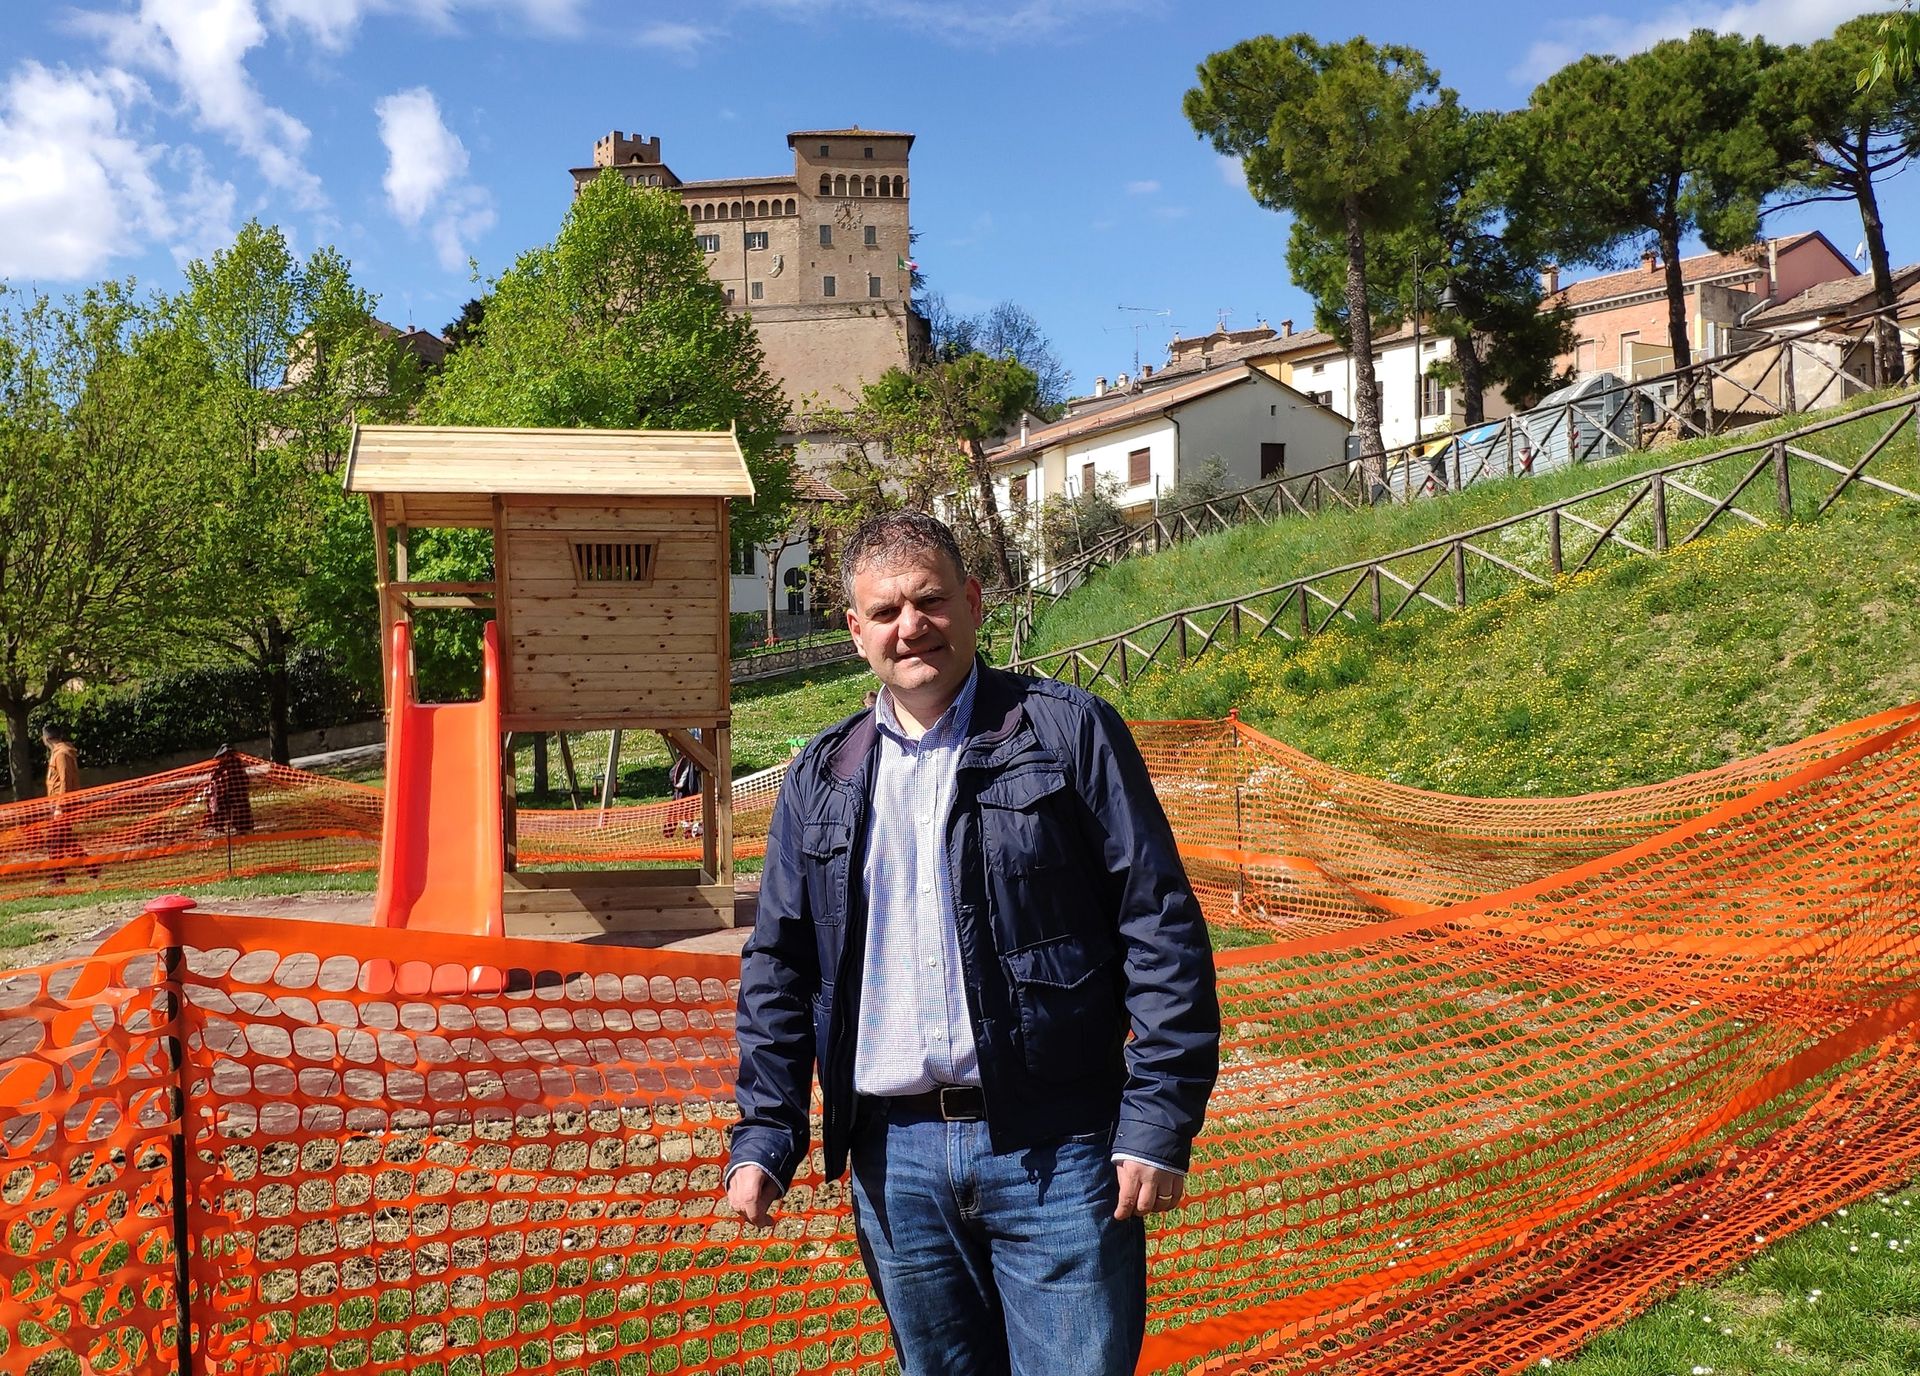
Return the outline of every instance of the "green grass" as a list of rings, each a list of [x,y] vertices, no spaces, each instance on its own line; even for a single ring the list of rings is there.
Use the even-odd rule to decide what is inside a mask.
[[[1810,424],[1821,416],[1801,416],[1754,427],[1737,435],[1700,439],[1530,478],[1489,480],[1447,497],[1404,505],[1285,518],[1266,525],[1245,526],[1194,541],[1160,555],[1123,561],[1095,575],[1088,585],[1041,613],[1026,655],[1086,642],[1125,630],[1175,609],[1236,597],[1301,576],[1405,548],[1508,517],[1649,469],[1713,453]],[[1824,433],[1812,447],[1832,457],[1852,460],[1894,421],[1892,416],[1877,416]],[[1911,475],[1912,438],[1903,435],[1875,465],[1904,464]],[[1771,511],[1772,482],[1764,474],[1743,501],[1758,511]],[[1831,416],[1885,399],[1888,393],[1865,394],[1824,415]],[[1676,540],[1694,507],[1675,496]],[[1810,511],[1813,491],[1808,485],[1795,504]],[[1741,473],[1753,461],[1751,456],[1737,465]]]
[[[1920,1197],[1905,1191],[1852,1205],[1776,1244],[1744,1268],[1712,1285],[1684,1290],[1635,1321],[1592,1341],[1576,1358],[1552,1365],[1556,1376],[1683,1376],[1708,1368],[1717,1376],[1902,1376],[1920,1369],[1920,1263],[1913,1244],[1920,1239]]]
[[[1421,787],[1482,796],[1564,795],[1659,781],[1782,745],[1829,726],[1920,697],[1920,506],[1878,499],[1817,522],[1761,531],[1743,527],[1656,559],[1633,558],[1562,580],[1554,590],[1520,590],[1459,613],[1336,630],[1297,645],[1267,639],[1145,675],[1112,697],[1130,717],[1219,717],[1236,707],[1247,722],[1340,767]]]

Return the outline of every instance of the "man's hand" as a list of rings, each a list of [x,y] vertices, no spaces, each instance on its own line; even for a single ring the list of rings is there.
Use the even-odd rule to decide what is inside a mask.
[[[1118,1199],[1114,1217],[1119,1220],[1160,1213],[1178,1206],[1184,1193],[1185,1177],[1180,1173],[1162,1169],[1137,1161],[1123,1159],[1117,1163],[1118,1185]]]
[[[757,1227],[770,1227],[772,1222],[771,1207],[780,1194],[779,1186],[764,1169],[753,1163],[743,1163],[731,1176],[726,1189],[727,1203],[748,1223]]]

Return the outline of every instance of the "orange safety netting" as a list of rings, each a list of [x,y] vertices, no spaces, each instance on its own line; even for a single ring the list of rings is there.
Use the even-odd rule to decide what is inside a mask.
[[[1215,923],[1266,942],[1220,952],[1225,1060],[1184,1205],[1150,1233],[1151,1326],[1142,1370],[1518,1373],[1826,1209],[1920,1170],[1920,706],[1675,783],[1574,799],[1471,801],[1342,774],[1232,723],[1149,723],[1138,731]],[[843,1185],[806,1168],[771,1234],[745,1231],[716,1204],[733,1068],[734,959],[190,914],[135,924],[113,954],[0,981],[0,1222],[0,1369],[64,1349],[107,1371],[171,1369],[171,1084],[183,1087],[194,1319],[207,1372],[879,1371],[886,1338],[851,1241]],[[471,995],[420,998],[421,966],[492,967]],[[171,939],[185,949],[176,998],[158,956]]]
[[[0,900],[112,889],[149,890],[261,875],[369,871],[378,866],[383,790],[236,755],[235,778],[218,783],[220,764],[210,761],[145,778],[92,788],[68,797],[57,811],[46,799],[0,805]],[[518,811],[519,863],[530,866],[591,862],[697,862],[701,857],[699,798],[599,809]],[[784,765],[734,781],[735,856],[741,858],[763,854],[768,820],[784,771]]]

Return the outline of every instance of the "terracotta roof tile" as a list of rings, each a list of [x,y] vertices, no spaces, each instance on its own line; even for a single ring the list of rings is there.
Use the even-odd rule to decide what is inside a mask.
[[[1124,393],[1118,403],[1088,411],[1028,433],[1027,442],[1010,444],[987,454],[990,462],[998,463],[1033,454],[1059,443],[1122,427],[1222,389],[1265,375],[1244,364],[1216,368],[1172,386],[1152,388],[1140,393]]]
[[[1568,284],[1543,300],[1543,307],[1589,305],[1615,297],[1665,289],[1665,267],[1657,263],[1651,272],[1641,266]],[[1761,269],[1765,261],[1767,243],[1761,242],[1727,253],[1706,253],[1679,259],[1683,282],[1696,282]],[[1813,231],[1772,241],[1783,251],[1815,235]]]
[[[1817,283],[1799,294],[1767,309],[1750,318],[1747,324],[1762,326],[1830,315],[1843,316],[1866,310],[1871,306],[1874,288],[1871,274],[1860,274]],[[1907,294],[1920,284],[1920,263],[1894,269],[1890,274],[1896,297]]]

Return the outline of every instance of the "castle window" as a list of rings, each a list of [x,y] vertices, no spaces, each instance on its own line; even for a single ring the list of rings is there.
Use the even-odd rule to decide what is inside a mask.
[[[834,179],[834,195],[839,196],[844,196],[847,194],[846,189],[846,179],[844,175],[836,175]]]
[[[821,157],[826,157],[830,155],[828,144],[823,143],[818,146],[818,155]]]
[[[878,275],[868,274],[868,297],[877,299],[882,293],[882,281]]]
[[[763,200],[758,203],[758,216],[765,217],[769,215],[769,205],[767,201]]]
[[[893,186],[893,194],[896,198],[904,196],[904,179],[900,176],[896,176],[892,178]]]
[[[832,229],[830,225],[822,224],[819,228],[819,243],[821,247],[832,247]]]
[[[826,173],[822,173],[820,177],[819,195],[826,196],[831,194],[831,180],[830,175]]]
[[[741,203],[735,202],[732,206],[733,216],[739,219],[742,215],[742,210]],[[751,213],[750,203],[747,209],[747,213]]]
[[[891,188],[891,179],[886,177],[879,178],[879,195],[883,198],[890,197],[892,193]]]
[[[869,224],[864,227],[864,247],[877,247],[877,226]]]
[[[866,146],[863,151],[864,158],[869,160],[873,159],[875,155],[873,146]]]
[[[769,233],[765,231],[749,231],[744,235],[745,247],[748,251],[757,250],[766,250],[769,246]]]
[[[794,199],[788,198],[785,202],[785,208],[784,213],[789,216],[796,214],[796,203]]]
[[[717,207],[717,214],[719,219],[724,220],[728,218],[728,206],[724,203],[720,203]]]
[[[868,197],[872,197],[876,195],[876,179],[870,175],[866,177],[864,185],[864,194]]]
[[[764,284],[759,281],[754,281],[750,283],[750,299],[757,300],[763,299],[764,295]]]
[[[829,298],[836,297],[836,278],[829,275],[822,278],[822,295]]]
[[[700,234],[695,237],[699,246],[705,253],[717,253],[720,248],[720,236],[716,234]]]
[[[727,305],[731,306],[735,304],[736,300],[736,294],[735,289],[728,286],[725,290],[725,301]]]

